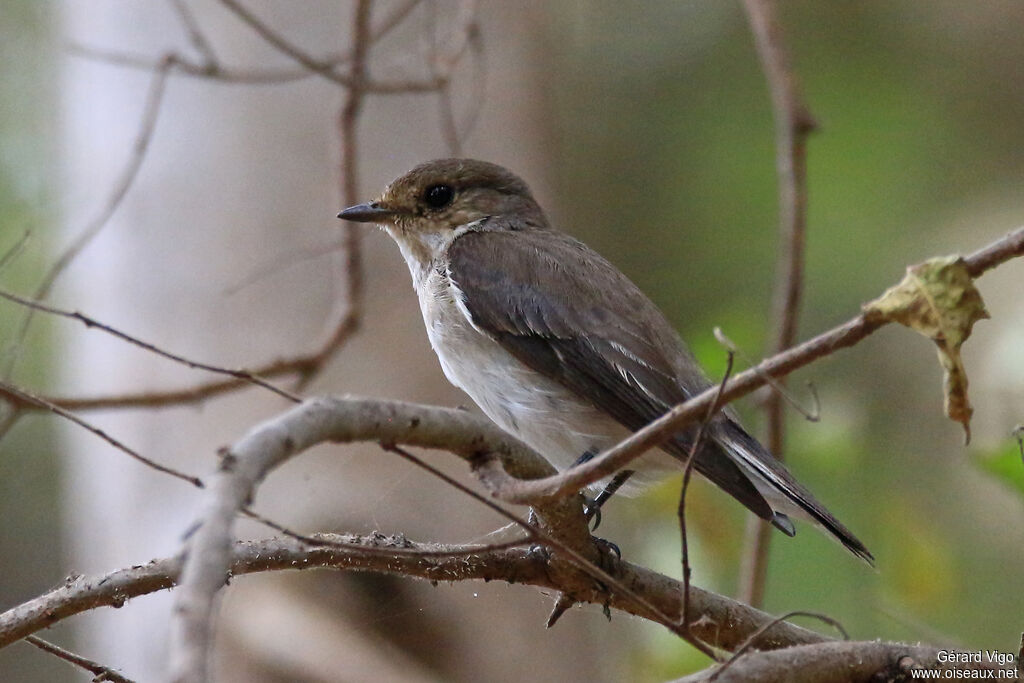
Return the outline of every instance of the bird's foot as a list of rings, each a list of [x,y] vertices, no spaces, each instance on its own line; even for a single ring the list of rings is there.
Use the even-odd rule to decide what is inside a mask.
[[[591,531],[596,531],[600,524],[602,519],[601,512],[601,506],[596,499],[583,495],[583,512],[588,521],[592,522]]]
[[[610,573],[616,568],[616,564],[622,559],[622,554],[618,545],[606,539],[595,537],[591,538],[598,551],[599,556],[598,565],[600,568]]]

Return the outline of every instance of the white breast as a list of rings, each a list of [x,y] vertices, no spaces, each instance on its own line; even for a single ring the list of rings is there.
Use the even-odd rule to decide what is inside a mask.
[[[613,445],[628,433],[623,427],[555,382],[527,367],[474,325],[461,301],[462,294],[445,276],[435,271],[425,277],[417,291],[429,339],[450,382],[465,391],[491,420],[535,449],[561,470],[567,467],[586,451],[596,452]]]

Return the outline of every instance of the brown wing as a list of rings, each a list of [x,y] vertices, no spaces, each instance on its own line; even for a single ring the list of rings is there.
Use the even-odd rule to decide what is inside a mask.
[[[473,322],[524,364],[556,381],[604,411],[630,430],[638,430],[709,384],[698,372],[681,366],[688,357],[673,329],[652,302],[614,266],[577,240],[555,231],[505,229],[471,231],[457,238],[450,249],[448,270],[451,280],[460,289]],[[761,517],[772,519],[772,509],[744,473],[716,442],[708,442],[694,461],[697,470]],[[665,445],[676,456],[687,452],[687,433]]]
[[[656,306],[612,264],[578,241],[562,233],[520,226],[507,222],[464,234],[454,241],[449,252],[449,276],[462,293],[473,322],[524,364],[555,380],[635,432],[710,384]],[[711,437],[696,454],[695,469],[759,516],[770,521],[791,536],[796,531],[781,510],[774,510],[751,480],[751,475],[776,490],[778,496],[819,523],[850,550],[870,563],[873,558],[860,541],[791,476],[786,468],[729,416],[722,415],[713,422]],[[677,457],[688,453],[690,434],[684,431],[663,447]]]

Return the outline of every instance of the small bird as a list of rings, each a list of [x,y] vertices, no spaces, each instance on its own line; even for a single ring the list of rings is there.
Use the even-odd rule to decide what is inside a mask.
[[[502,166],[471,159],[442,159],[423,163],[390,183],[378,199],[342,210],[339,219],[378,224],[396,241],[412,275],[429,340],[449,381],[466,392],[490,419],[563,470],[606,449],[711,385],[667,319],[639,288],[607,260],[576,239],[551,227],[525,182]],[[695,470],[789,536],[796,534],[788,514],[816,523],[856,555],[871,563],[874,559],[866,547],[741,426],[729,409],[720,412],[710,423],[694,457]],[[633,463],[641,477],[678,471],[688,454],[697,429],[690,427]],[[609,486],[621,485],[634,470],[620,472]]]

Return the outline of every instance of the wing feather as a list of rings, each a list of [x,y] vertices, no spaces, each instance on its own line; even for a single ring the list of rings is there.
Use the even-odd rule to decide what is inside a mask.
[[[454,241],[449,251],[448,275],[461,292],[474,324],[527,366],[556,381],[605,412],[630,430],[638,430],[710,384],[689,364],[679,361],[689,357],[671,326],[648,298],[610,263],[575,239],[558,232],[486,230],[465,233]],[[747,476],[716,443],[709,441],[696,456],[695,468],[762,518],[772,519],[773,510]],[[687,433],[666,444],[666,449],[678,457],[688,452]]]

